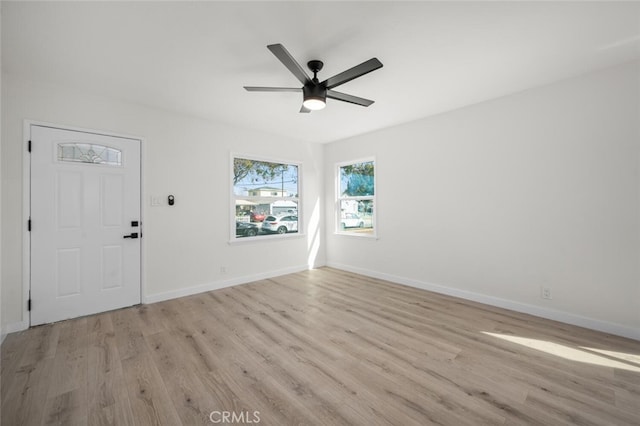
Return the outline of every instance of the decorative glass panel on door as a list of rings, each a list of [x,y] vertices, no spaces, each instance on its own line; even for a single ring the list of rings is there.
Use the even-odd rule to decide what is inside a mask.
[[[57,159],[60,161],[86,163],[101,164],[115,166],[122,166],[122,151],[116,148],[94,144],[80,143],[59,143],[57,149]]]

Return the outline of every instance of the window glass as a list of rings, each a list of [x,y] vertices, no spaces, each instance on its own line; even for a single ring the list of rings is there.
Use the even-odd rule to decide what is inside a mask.
[[[375,162],[372,160],[338,165],[338,175],[337,216],[337,232],[352,235],[374,236],[375,232]]]
[[[357,163],[340,167],[340,196],[373,196],[375,192],[374,183],[374,165],[373,161],[369,161],[369,162]]]
[[[299,165],[295,164],[274,162],[238,157],[233,157],[233,174],[232,178],[233,186],[234,211],[236,226],[236,233],[232,238],[260,237],[271,235],[298,233],[299,227],[298,211],[299,199]],[[238,223],[244,224],[239,228]]]

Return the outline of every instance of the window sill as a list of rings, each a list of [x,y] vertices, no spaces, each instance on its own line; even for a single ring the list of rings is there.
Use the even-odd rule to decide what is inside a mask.
[[[242,244],[253,243],[265,241],[265,242],[269,241],[274,242],[272,241],[287,240],[305,238],[307,234],[303,233],[290,233],[288,234],[283,234],[263,235],[252,237],[248,237],[236,238],[228,241],[228,245]]]
[[[376,233],[367,233],[349,232],[335,231],[333,235],[359,238],[375,240],[378,240],[378,237]]]

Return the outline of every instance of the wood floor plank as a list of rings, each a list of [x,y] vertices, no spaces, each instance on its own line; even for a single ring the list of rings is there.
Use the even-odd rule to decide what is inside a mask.
[[[205,373],[193,367],[194,361],[190,355],[184,352],[181,339],[178,331],[165,331],[145,337],[151,349],[151,355],[156,365],[175,408],[183,424],[187,425],[196,424],[207,424],[210,413],[219,403],[212,400],[200,378]]]
[[[227,413],[267,425],[575,425],[640,425],[640,342],[338,270],[322,268],[149,305],[138,306],[35,328],[8,336],[1,347],[2,425],[180,425],[207,424]]]
[[[13,374],[13,380],[2,380],[3,403],[0,424],[5,425],[41,425],[48,392],[54,362],[54,358],[46,358],[35,364],[30,364],[19,367]]]
[[[29,344],[30,337],[32,336],[36,341],[39,337],[37,336],[38,330],[32,329],[10,334],[6,337],[1,347],[0,362],[0,375],[2,373],[3,383],[8,386],[12,378],[13,378],[11,372],[16,371]],[[5,396],[3,393],[3,399]]]
[[[50,372],[51,376],[45,404],[43,419],[44,424],[55,424],[59,425],[76,424],[87,424],[87,379],[88,371],[87,318],[81,318],[77,320],[60,323],[60,333],[53,365]]]
[[[22,388],[24,392],[28,389],[33,391],[30,384],[31,380],[30,376],[37,373],[39,366],[43,360],[53,358],[55,351],[56,342],[51,350],[51,335],[60,333],[53,333],[52,329],[59,329],[60,328],[52,325],[51,326],[39,327],[9,336],[2,347],[2,359],[0,362],[4,371],[15,371],[18,373],[12,376],[4,375],[2,385],[6,387]],[[14,397],[12,394],[4,393],[1,398]],[[48,387],[43,386],[45,399]]]
[[[183,424],[180,419],[159,373],[156,365],[148,352],[141,352],[137,355],[123,360],[122,365],[126,380],[126,389],[136,423],[142,425],[156,425],[179,426]]]
[[[44,359],[50,358],[54,358],[57,350],[61,327],[59,324],[49,324],[33,329],[34,335],[30,340],[25,352],[20,361],[20,366],[36,364]]]
[[[110,313],[114,325],[116,344],[120,358],[124,361],[129,358],[133,358],[139,356],[147,351],[147,347],[144,337],[145,330],[139,317],[139,313],[140,307],[133,307],[126,309],[118,310]]]
[[[92,425],[135,425],[136,422],[132,412],[128,396],[125,390],[125,379],[116,343],[114,327],[111,314],[105,313],[88,318],[88,372],[87,385],[88,423]]]

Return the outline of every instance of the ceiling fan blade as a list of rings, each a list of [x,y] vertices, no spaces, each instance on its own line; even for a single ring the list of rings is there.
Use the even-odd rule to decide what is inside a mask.
[[[311,111],[311,110],[307,108],[303,105],[302,104],[300,111],[298,112],[303,113],[310,113]]]
[[[367,107],[374,103],[374,101],[347,94],[341,92],[337,92],[333,90],[327,90],[326,97],[329,98],[346,102]]]
[[[327,79],[323,82],[321,84],[326,86],[327,89],[331,89],[354,79],[373,71],[382,67],[383,65],[377,58],[373,58],[345,71]]]
[[[247,91],[264,92],[301,92],[303,88],[293,88],[271,87],[260,87],[248,86],[244,86],[244,87]]]
[[[282,44],[274,44],[266,46],[289,70],[304,86],[311,81],[307,74],[304,70],[295,60]]]

